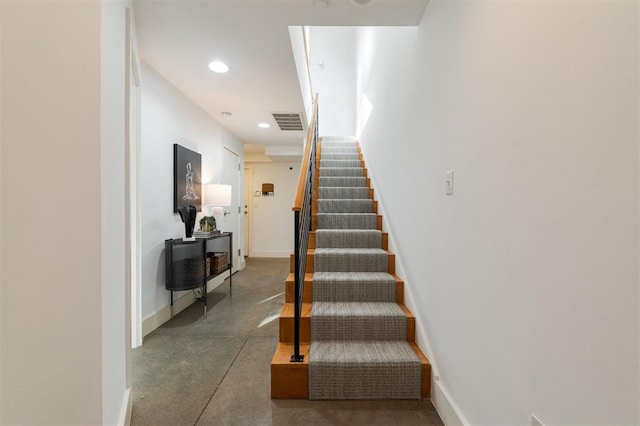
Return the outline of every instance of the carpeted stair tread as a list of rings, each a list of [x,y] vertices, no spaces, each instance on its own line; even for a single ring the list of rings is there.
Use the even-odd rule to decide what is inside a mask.
[[[314,271],[321,272],[388,272],[388,253],[382,249],[328,248],[316,248],[314,258]]]
[[[358,153],[357,152],[349,153],[324,153],[324,151],[321,155],[321,160],[359,160],[360,158]]]
[[[326,160],[320,159],[320,169],[329,168],[358,168],[362,166],[362,162],[359,160]]]
[[[369,199],[346,199],[342,200],[338,199],[337,200],[329,199],[318,200],[318,213],[372,213],[373,209],[373,200]]]
[[[388,318],[397,317],[406,320],[406,315],[397,303],[393,302],[349,302],[315,301],[312,305],[312,316],[323,317],[363,317]],[[401,335],[400,338],[406,337],[406,335]]]
[[[400,340],[407,337],[407,318],[397,304],[393,303],[371,302],[314,302],[311,314],[311,337],[312,341],[329,340],[363,341],[392,340]],[[393,310],[394,306],[398,311]]]
[[[352,136],[336,135],[331,135],[329,136],[323,136],[322,139],[322,144],[333,144],[348,143],[355,144],[356,142],[356,138]]]
[[[313,272],[313,282],[333,282],[339,285],[348,282],[360,282],[364,283],[375,282],[387,282],[392,284],[396,282],[395,278],[391,274],[382,272]]]
[[[372,213],[317,213],[317,229],[377,229],[377,215]]]
[[[311,337],[313,341],[323,340],[354,341],[400,340],[406,338],[407,326],[407,317],[396,303],[380,302],[313,302],[311,316]]]
[[[358,154],[357,146],[353,145],[348,145],[327,145],[323,146],[321,150],[322,154],[329,153],[346,153],[350,154],[354,153]]]
[[[421,364],[415,353],[406,341],[345,342],[341,341],[332,341],[328,342],[311,342],[309,358],[309,399],[420,399],[421,375]]]
[[[354,150],[354,151],[358,149],[358,145],[352,142],[351,143],[347,142],[344,142],[340,143],[323,143],[321,147],[321,152],[323,152],[333,150],[343,150],[341,149],[350,150]]]
[[[364,174],[364,169],[361,167],[321,167],[319,170],[320,177],[334,177],[345,176],[362,177]]]
[[[363,176],[324,176],[326,177],[320,176],[319,179],[319,187],[366,187],[366,178]]]
[[[382,242],[382,232],[378,230],[366,230],[346,229],[342,230],[332,229],[318,229],[316,232],[316,248],[381,248]]]
[[[396,282],[391,274],[379,272],[315,272],[313,275],[313,302],[395,302],[396,298]]]
[[[365,199],[369,198],[369,188],[363,187],[318,187],[318,199]]]

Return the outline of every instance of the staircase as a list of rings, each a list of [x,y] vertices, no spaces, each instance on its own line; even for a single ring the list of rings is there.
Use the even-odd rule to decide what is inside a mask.
[[[403,304],[403,283],[395,273],[395,256],[388,251],[388,235],[382,232],[382,218],[378,213],[358,143],[348,138],[323,138],[318,144],[313,202],[313,212],[304,286],[304,296],[300,329],[301,351],[305,356],[303,363],[290,363],[290,357],[293,352],[294,275],[293,260],[290,274],[286,282],[286,302],[280,317],[280,342],[272,361],[272,398],[332,399],[417,399],[429,397],[431,368],[428,361],[415,343],[415,318]]]

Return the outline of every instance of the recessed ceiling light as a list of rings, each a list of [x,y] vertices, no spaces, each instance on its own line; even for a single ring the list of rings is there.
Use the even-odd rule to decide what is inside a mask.
[[[229,71],[229,66],[224,63],[220,61],[216,61],[209,63],[209,67],[213,72],[220,73],[225,73]]]
[[[225,117],[229,117],[232,116],[232,113],[228,111],[222,111],[221,114],[221,116]]]
[[[271,124],[265,123],[260,123],[259,122],[258,127],[265,129],[272,127],[269,125]]]

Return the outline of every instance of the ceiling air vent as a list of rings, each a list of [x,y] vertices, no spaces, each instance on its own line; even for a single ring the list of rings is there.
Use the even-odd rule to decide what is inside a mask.
[[[301,114],[297,113],[272,113],[272,115],[278,125],[282,131],[304,131],[304,126]]]

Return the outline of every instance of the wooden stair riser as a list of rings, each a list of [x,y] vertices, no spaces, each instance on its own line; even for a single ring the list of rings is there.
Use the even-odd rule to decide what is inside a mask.
[[[285,303],[281,311],[279,321],[279,341],[291,343],[294,341],[294,303]],[[311,307],[311,303],[303,303],[302,311],[300,321],[300,341],[307,343],[310,341],[310,327]]]
[[[295,303],[295,280],[294,273],[290,273],[287,277],[285,284],[285,303]],[[311,303],[312,301],[313,294],[312,290],[313,286],[312,280],[313,278],[313,274],[305,274],[304,286],[303,293],[303,303]]]
[[[309,250],[307,256],[307,261],[306,266],[305,273],[313,273],[314,271],[314,256],[313,254],[314,250]],[[290,273],[295,273],[295,255],[292,253],[290,256]]]
[[[286,289],[285,294],[285,303],[294,303],[295,299],[295,289],[294,274],[290,272],[285,282]],[[312,283],[313,274],[306,274],[305,278],[303,294],[303,303],[311,303],[313,295],[313,281]],[[404,282],[396,275],[393,276],[396,281],[396,303],[400,304],[404,304]]]

